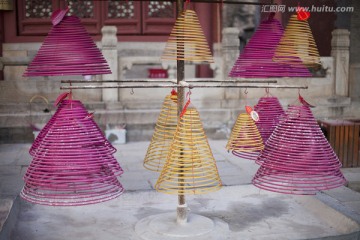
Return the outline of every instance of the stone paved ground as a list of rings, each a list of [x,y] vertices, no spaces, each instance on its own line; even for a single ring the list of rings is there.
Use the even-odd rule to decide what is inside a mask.
[[[251,212],[236,208],[236,213],[243,217],[235,218],[229,207],[234,201],[227,195],[232,195],[232,191],[240,191],[238,195],[241,206],[245,209],[247,200],[241,200],[241,196],[258,203],[250,208],[256,214],[264,214],[273,220],[270,225],[275,229],[279,228],[281,224],[289,215],[279,216],[270,209],[277,207],[275,200],[273,207],[268,199],[283,199],[289,207],[296,209],[294,217],[301,219],[301,209],[310,204],[295,204],[304,201],[288,195],[274,194],[256,188],[251,185],[251,180],[258,167],[254,162],[235,157],[225,150],[226,140],[211,140],[210,145],[217,163],[220,175],[225,187],[220,192],[208,195],[201,196],[201,203],[197,205],[196,198],[190,197],[190,201],[193,211],[202,211],[214,219],[220,216],[222,221],[229,225],[231,230],[232,226],[244,218],[250,218]],[[136,198],[144,199],[137,205],[130,205],[135,209],[131,210],[127,208],[128,214],[138,214],[142,217],[156,213],[150,209],[162,209],[168,211],[176,207],[176,198],[154,192],[154,186],[159,173],[149,171],[143,168],[142,164],[149,142],[133,142],[122,145],[116,145],[118,150],[115,156],[124,170],[124,174],[119,179],[127,191],[117,199],[104,204],[108,206],[113,206],[116,211],[121,211],[122,199],[131,199],[136,202]],[[22,177],[31,160],[28,150],[31,144],[2,144],[0,148],[0,216],[0,226],[2,226],[12,204],[13,199],[17,196],[23,185]],[[54,223],[46,223],[51,225],[64,223],[51,213],[56,208],[33,205],[19,200],[20,204],[20,214],[15,226],[16,239],[26,239],[27,233],[31,233],[33,237],[27,239],[66,239],[60,237],[48,238],[51,231],[41,228],[36,224],[46,224],[39,220],[43,216],[50,216],[54,219]],[[320,199],[333,208],[349,217],[360,223],[360,194],[343,187],[324,192],[311,199]],[[81,224],[81,209],[91,212],[102,211],[98,206],[103,206],[100,204],[74,210],[66,210],[77,214],[71,216],[73,224]],[[360,182],[360,168],[354,169],[343,169],[345,176],[353,183]],[[124,223],[125,219],[121,220],[126,229],[133,228],[137,218],[130,217],[129,226]],[[68,239],[92,239],[69,234]],[[55,210],[65,222],[67,217],[61,211]],[[223,202],[219,210],[215,203],[216,199]],[[326,223],[324,229],[331,229],[333,223]],[[103,216],[102,220],[111,221],[111,216]],[[322,221],[316,217],[312,220],[321,225]],[[315,214],[312,210],[307,213],[311,219]],[[143,196],[149,196],[153,201],[145,201]],[[332,233],[339,234],[339,232],[346,232],[346,227],[343,229]],[[39,233],[33,232],[35,228],[43,229]],[[212,202],[210,209],[204,201]],[[240,232],[244,235],[247,230],[243,228]],[[261,204],[271,204],[264,209]],[[260,223],[259,228],[263,223],[263,218],[259,218]],[[139,239],[135,237],[131,238],[117,238],[120,239]],[[89,223],[90,228],[98,225]],[[280,233],[269,231],[275,236]],[[318,227],[316,232],[322,236]],[[233,236],[237,236],[237,233],[230,232]],[[133,234],[133,230],[129,230],[128,234]],[[89,216],[97,221],[96,216]],[[251,192],[250,195],[243,191]],[[352,229],[350,224],[347,229]],[[299,220],[298,224],[304,224]],[[300,232],[308,228],[304,227]],[[294,205],[289,203],[295,201]],[[102,239],[113,239],[112,237]],[[35,215],[39,219],[34,219]],[[40,215],[36,214],[38,210]],[[276,221],[277,217],[280,222]],[[73,222],[80,221],[80,223]]]

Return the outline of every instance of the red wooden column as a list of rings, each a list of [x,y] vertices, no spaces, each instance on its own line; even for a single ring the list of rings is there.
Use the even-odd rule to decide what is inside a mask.
[[[0,11],[0,57],[2,56],[3,48],[2,50],[2,45],[4,41],[4,26],[3,13],[4,12]],[[3,71],[4,70],[0,69],[0,80],[4,80],[4,76]]]
[[[276,11],[275,18],[278,19],[281,23],[282,21],[282,14],[279,10],[277,13]],[[281,3],[284,1],[280,0],[274,0],[274,4],[281,5],[286,5],[285,3]]]
[[[213,49],[213,32],[214,28],[213,24],[214,20],[213,18],[217,16],[216,15],[215,13],[214,15],[213,4],[205,3],[195,3],[195,10],[197,14],[205,36],[208,42],[211,52]],[[197,66],[196,71],[196,76],[199,77],[212,77],[212,72],[209,66],[207,65],[200,65],[202,66]]]

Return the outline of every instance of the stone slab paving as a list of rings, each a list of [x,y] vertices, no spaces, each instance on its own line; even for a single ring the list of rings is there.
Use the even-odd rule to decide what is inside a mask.
[[[174,239],[199,240],[254,239],[306,239],[332,237],[327,239],[343,239],[342,235],[351,235],[352,239],[359,236],[357,232],[360,228],[358,224],[314,198],[315,197],[285,195],[262,191],[260,191],[252,185],[224,186],[220,191],[200,196],[187,196],[187,202],[192,212],[210,218],[217,225],[222,224],[218,229],[203,236],[182,238],[174,237],[160,238],[170,240]],[[177,196],[168,195],[149,190],[132,192],[128,191],[118,198],[110,201],[94,205],[75,207],[51,207],[31,204],[21,200],[18,221],[13,232],[12,239],[17,240],[63,240],[67,239],[88,240],[104,239],[109,240],[141,240],[135,231],[135,226],[140,220],[153,215],[165,213],[173,213],[173,221],[175,221],[177,200]]]
[[[225,231],[230,237],[218,239],[237,239],[241,236],[248,236],[240,239],[298,239],[301,234],[303,239],[311,237],[305,232],[314,233],[318,237],[343,234],[347,233],[351,234],[358,231],[356,222],[360,217],[360,194],[356,193],[345,187],[329,191],[323,192],[331,202],[331,206],[338,210],[333,213],[344,222],[347,227],[339,227],[342,223],[328,223],[327,218],[323,219],[317,215],[328,216],[306,208],[317,204],[321,206],[321,201],[311,197],[304,198],[287,195],[276,194],[257,189],[251,185],[251,180],[259,166],[252,161],[237,158],[225,150],[226,140],[210,140],[210,145],[218,165],[219,173],[225,187],[219,192],[202,196],[190,197],[189,202],[192,211],[205,215],[215,221],[220,221],[229,227],[229,231]],[[176,197],[154,192],[154,186],[160,173],[147,171],[142,164],[149,142],[132,142],[122,145],[114,145],[118,149],[115,156],[124,170],[124,174],[119,179],[127,191],[117,199],[101,204],[83,207],[69,208],[48,207],[29,204],[19,199],[20,212],[13,239],[111,239],[138,239],[134,232],[134,224],[142,218],[158,213],[173,211],[176,207]],[[31,144],[1,144],[0,149],[0,202],[11,201],[19,194],[23,185],[22,177],[31,161],[31,157],[28,153]],[[360,167],[351,169],[343,169],[345,176],[352,182],[360,181]],[[12,204],[3,204],[1,216],[7,216]],[[346,216],[341,214],[337,215],[339,211],[350,212]],[[285,230],[288,238],[281,238]],[[255,219],[258,214],[267,216]],[[286,210],[278,207],[284,203]],[[299,213],[307,211],[307,215],[303,216]],[[301,203],[302,199],[309,199]],[[251,223],[255,224],[253,230]]]

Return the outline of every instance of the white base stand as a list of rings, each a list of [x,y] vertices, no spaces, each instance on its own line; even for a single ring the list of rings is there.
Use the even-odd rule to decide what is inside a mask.
[[[176,213],[166,213],[164,214],[155,215],[147,217],[141,220],[136,224],[135,229],[136,234],[140,236],[143,240],[163,240],[188,239],[197,240],[204,239],[208,240],[213,239],[221,239],[218,234],[221,234],[221,238],[225,236],[228,229],[227,223],[215,221],[209,218],[195,214],[189,214],[188,222],[184,224],[177,223],[176,218]],[[222,229],[226,231],[218,231]]]

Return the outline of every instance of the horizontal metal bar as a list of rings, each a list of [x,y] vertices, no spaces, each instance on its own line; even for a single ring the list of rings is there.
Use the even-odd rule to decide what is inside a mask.
[[[227,88],[231,87],[236,88],[275,88],[300,89],[308,89],[308,86],[292,85],[194,85],[190,84],[189,87],[192,88],[223,88],[221,87]]]
[[[167,83],[171,84],[172,83],[176,84],[176,79],[155,79],[151,80],[147,79],[128,79],[124,80],[89,80],[91,81],[85,80],[61,80],[61,83],[78,83],[82,84],[101,83],[126,83],[130,82],[131,83],[135,83],[160,82]]]
[[[61,83],[79,83],[83,84],[96,83],[148,83],[148,82],[152,83],[159,82],[168,83],[172,83],[176,84],[176,79],[126,79],[124,80],[101,80],[97,81],[77,80],[61,80]],[[232,79],[222,80],[210,78],[190,78],[192,79],[187,79],[186,82],[197,82],[218,83],[277,83],[277,80],[254,80]]]
[[[190,88],[278,88],[299,89],[307,89],[308,87],[309,86],[289,85],[197,85],[189,84],[188,86],[180,85],[151,85],[147,84],[145,85],[98,85],[76,86],[61,86],[60,88],[61,90],[74,89],[94,89],[115,88],[173,88],[177,87]]]
[[[88,85],[86,86],[61,86],[60,88],[61,90],[72,89],[96,89],[113,88],[170,88],[183,87],[185,86],[173,85]]]
[[[245,1],[227,0],[223,0],[225,1],[219,0],[192,0],[189,2],[204,3],[217,3],[232,4],[236,4],[253,5],[262,5],[271,4],[271,1],[267,2],[269,3],[250,2]],[[145,1],[143,0],[130,0],[133,1]],[[174,2],[177,0],[170,0],[168,1]],[[120,1],[129,1],[127,0],[117,0]]]
[[[190,1],[195,2],[212,3],[216,3],[233,4],[250,5],[267,5],[271,4],[271,1],[269,1],[269,3],[250,2],[244,1],[239,1],[223,0],[225,1],[217,0],[192,0]]]
[[[186,82],[205,82],[210,83],[214,82],[219,83],[277,83],[277,80],[252,80],[234,79],[229,79],[223,80],[207,78],[196,78],[192,79],[187,79]]]

